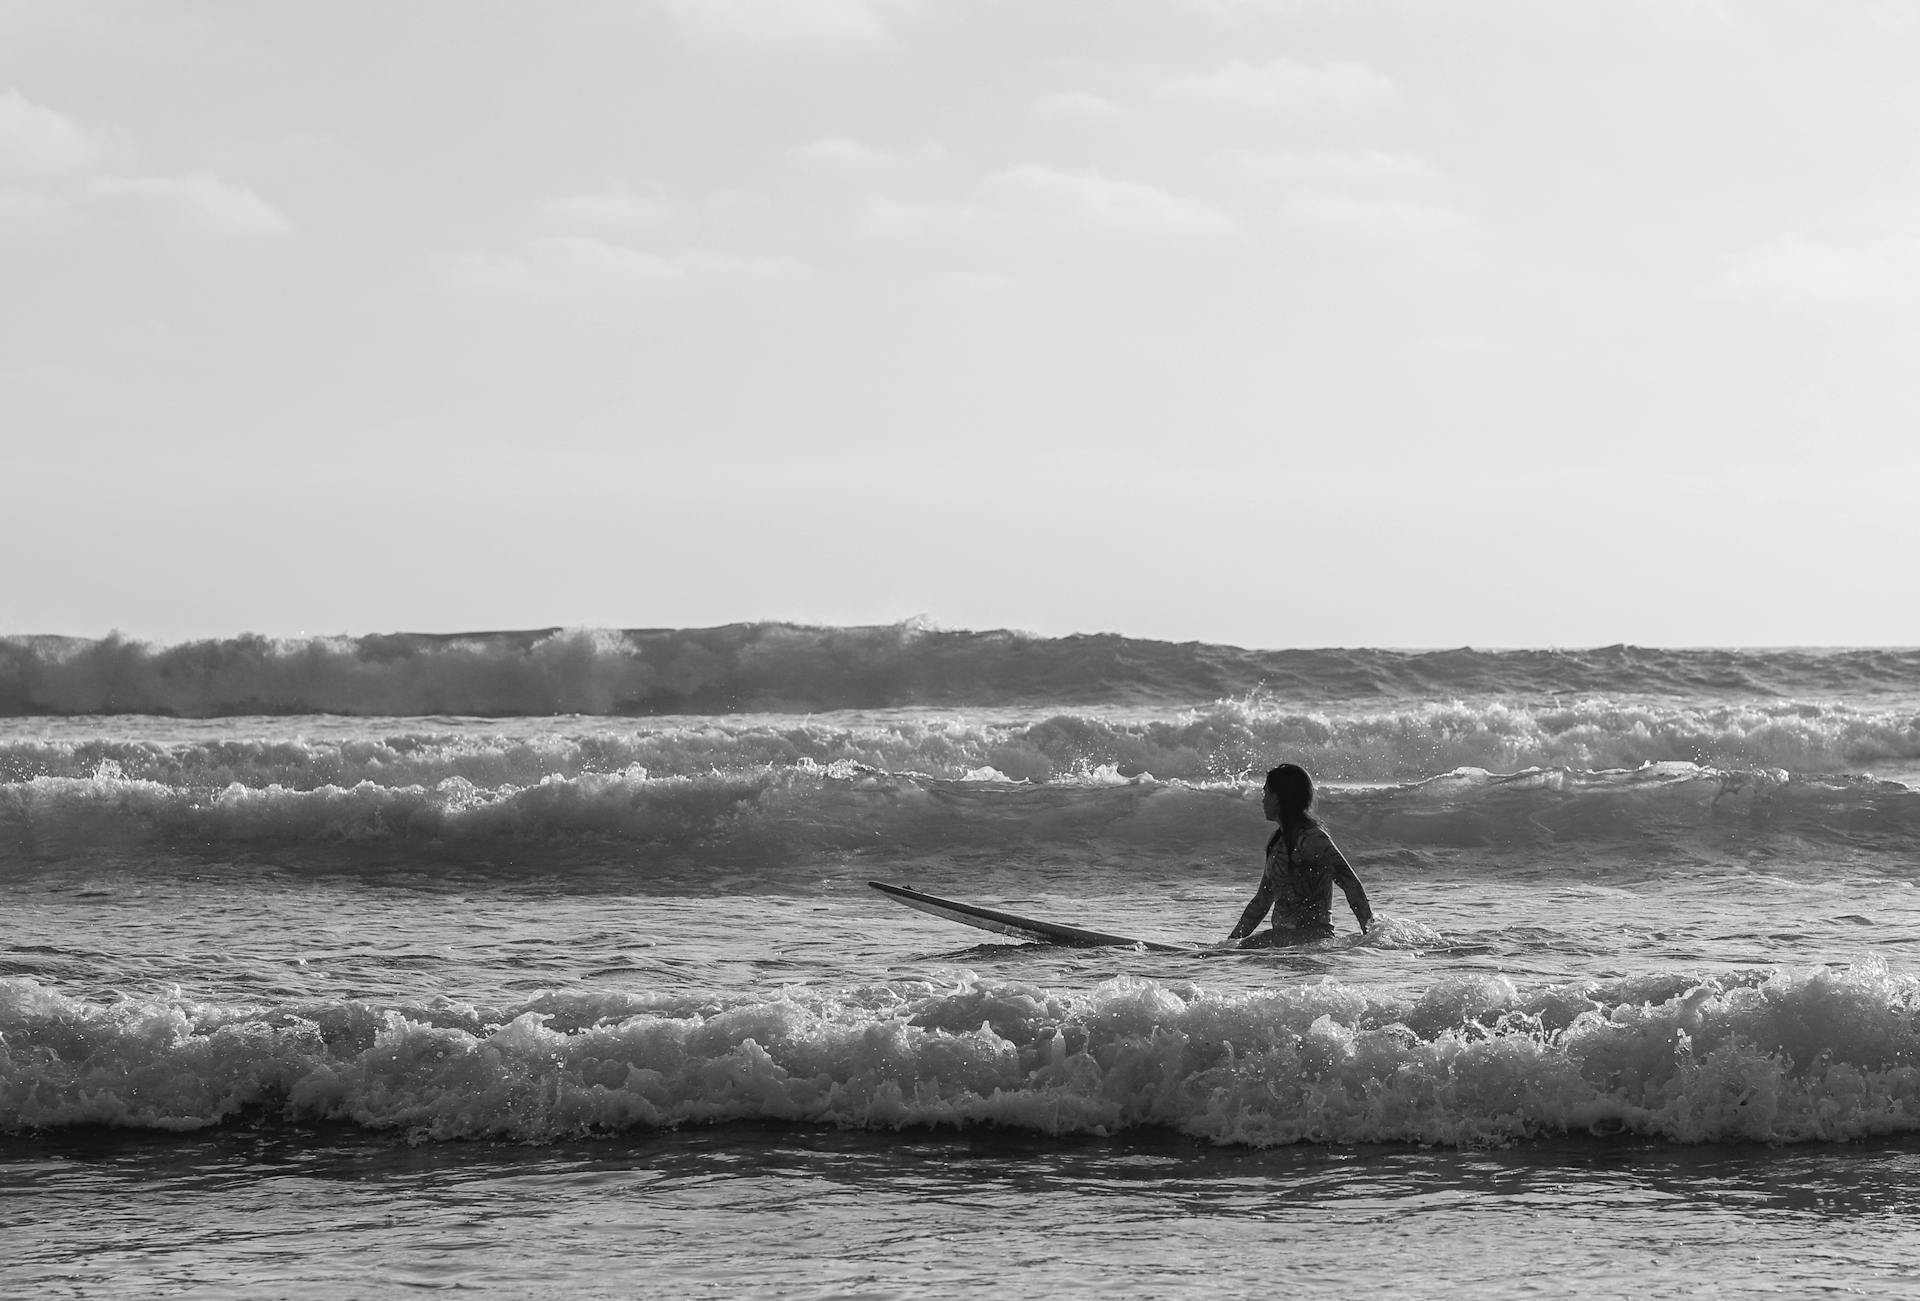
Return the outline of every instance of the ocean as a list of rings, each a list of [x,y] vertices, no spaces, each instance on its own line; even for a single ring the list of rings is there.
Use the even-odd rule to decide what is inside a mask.
[[[760,624],[701,630],[589,630],[212,641],[161,648],[119,638],[0,637],[0,1296],[342,1298],[442,1289],[485,1297],[715,1295],[936,1298],[996,1294],[1541,1296],[1914,1295],[1920,1283],[1920,650],[1259,651],[1117,638]],[[1025,944],[906,910],[866,887],[871,880],[1160,942],[1217,945],[1255,889],[1261,866],[1260,777],[1283,760],[1315,774],[1324,822],[1367,886],[1378,920],[1364,937],[1336,896],[1334,939],[1293,950],[1214,954]]]

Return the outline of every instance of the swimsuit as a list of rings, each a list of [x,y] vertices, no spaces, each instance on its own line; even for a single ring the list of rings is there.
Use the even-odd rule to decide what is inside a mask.
[[[1261,893],[1273,892],[1272,929],[1246,940],[1247,947],[1294,944],[1332,937],[1331,900],[1333,886],[1338,883],[1364,931],[1373,917],[1364,889],[1350,865],[1323,829],[1310,825],[1289,852],[1283,831],[1277,831],[1269,842]]]

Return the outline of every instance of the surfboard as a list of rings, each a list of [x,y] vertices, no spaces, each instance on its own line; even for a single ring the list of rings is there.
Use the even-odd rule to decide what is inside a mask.
[[[1192,954],[1209,951],[1190,947],[1143,940],[1032,918],[927,894],[910,888],[871,880],[869,886],[899,903],[922,912],[966,925],[1019,938],[1069,947],[1139,947],[1150,951]]]

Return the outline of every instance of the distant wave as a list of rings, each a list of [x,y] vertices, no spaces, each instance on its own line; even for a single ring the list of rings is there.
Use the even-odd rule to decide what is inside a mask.
[[[951,988],[908,982],[856,989],[802,988],[723,1001],[582,990],[494,1009],[449,1002],[385,1008],[354,1001],[223,1007],[177,997],[90,1004],[21,977],[0,980],[0,1133],[96,1125],[171,1132],[266,1120],[343,1122],[431,1141],[494,1136],[536,1142],[735,1120],[781,1121],[881,1131],[988,1125],[1043,1135],[1102,1134],[1158,1126],[1224,1144],[1407,1142],[1468,1147],[1565,1134],[1641,1135],[1688,1143],[1836,1141],[1920,1132],[1920,983],[1873,963],[1852,969],[1694,977],[1684,973],[1523,989],[1499,976],[1448,978],[1414,999],[1330,981],[1231,995],[1123,976],[1082,995],[976,979]]]
[[[481,716],[719,714],[759,711],[807,712],[904,706],[1175,705],[1254,695],[1289,702],[1575,694],[1724,698],[1912,694],[1920,687],[1920,650],[1777,651],[1663,650],[1619,646],[1577,651],[1256,650],[1098,635],[1046,638],[1011,632],[940,631],[912,625],[828,629],[762,622],[692,630],[563,630],[279,639],[249,636],[160,647],[132,640],[26,636],[0,637],[0,716],[143,713],[185,717],[322,713],[373,716]]]
[[[1243,862],[1264,831],[1248,783],[1194,783],[1123,777],[1111,768],[1043,784],[885,773],[850,762],[822,767],[807,761],[790,767],[658,778],[639,768],[484,787],[456,775],[428,784],[195,789],[130,778],[106,764],[91,777],[40,777],[0,785],[0,864],[85,865],[103,854],[164,851],[214,863],[259,850],[325,870],[403,863],[407,871],[488,869],[529,877],[615,866],[630,887],[760,890],[796,867],[812,880],[874,860],[896,862],[922,855],[970,855],[1001,863],[1102,864],[1105,873],[1163,873],[1170,856],[1192,866]],[[1534,769],[1502,775],[1471,767],[1407,785],[1330,788],[1323,799],[1328,821],[1364,862],[1366,846],[1522,850],[1559,843],[1631,845],[1656,853],[1690,845],[1731,852],[1790,840],[1887,853],[1898,864],[1920,829],[1920,792],[1898,783],[1843,776],[1797,778],[1780,769],[1722,770],[1686,763],[1662,763],[1621,770]]]
[[[1505,700],[1303,709],[1265,701],[1229,700],[1146,718],[1063,712],[1017,722],[927,711],[852,722],[817,718],[715,718],[657,723],[469,725],[422,720],[366,725],[354,737],[329,737],[323,721],[282,723],[207,739],[156,741],[110,737],[0,739],[0,783],[43,777],[90,777],[106,769],[128,778],[205,791],[242,786],[434,785],[453,778],[487,788],[642,769],[657,778],[848,763],[895,774],[1064,781],[1098,770],[1189,781],[1254,780],[1281,754],[1303,763],[1324,780],[1369,782],[1414,780],[1465,766],[1504,771],[1541,767],[1599,770],[1681,760],[1722,768],[1784,768],[1802,774],[1872,772],[1878,765],[1920,765],[1920,712],[1832,703],[1764,700],[1710,706],[1588,698],[1544,705]]]

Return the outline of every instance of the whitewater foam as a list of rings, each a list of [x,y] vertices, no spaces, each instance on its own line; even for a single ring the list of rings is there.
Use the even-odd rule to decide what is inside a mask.
[[[368,722],[349,736],[328,719],[249,720],[253,734],[138,739],[116,734],[54,735],[29,723],[0,729],[0,781],[89,776],[109,765],[121,775],[206,791],[227,786],[432,785],[452,777],[487,787],[643,769],[662,778],[790,766],[852,764],[894,773],[1039,781],[1083,778],[1100,770],[1189,781],[1254,780],[1280,754],[1292,755],[1326,781],[1401,782],[1467,766],[1503,772],[1529,768],[1612,769],[1677,760],[1726,769],[1784,769],[1804,773],[1853,773],[1920,764],[1920,714],[1834,702],[1755,702],[1706,706],[1593,699],[1567,704],[1449,701],[1388,708],[1295,710],[1270,703],[1228,701],[1141,716],[1058,712],[999,719],[929,712],[877,717],[760,716],[613,727],[580,719],[452,726],[418,718]]]
[[[0,1128],[10,1132],[91,1124],[180,1131],[260,1116],[401,1130],[421,1140],[495,1136],[531,1141],[726,1120],[778,1120],[877,1130],[989,1124],[1050,1134],[1105,1134],[1152,1125],[1233,1144],[1408,1142],[1469,1146],[1580,1132],[1645,1134],[1683,1142],[1839,1140],[1920,1130],[1920,983],[1870,961],[1851,968],[1701,977],[1684,973],[1523,989],[1506,977],[1458,977],[1408,998],[1329,981],[1240,995],[1127,975],[1080,994],[970,976],[945,989],[911,982],[703,1002],[602,993],[481,1010],[452,1003],[402,1009],[350,1003],[267,1008],[219,1007],[175,999],[89,1005],[23,979],[0,980]]]
[[[227,786],[211,791],[128,776],[105,760],[88,777],[39,777],[0,784],[0,859],[22,864],[72,861],[97,851],[161,850],[207,858],[263,847],[298,849],[308,863],[344,866],[404,849],[419,863],[507,854],[533,871],[648,852],[648,861],[678,872],[696,864],[850,863],[854,856],[985,853],[1013,862],[1060,854],[1153,871],[1171,853],[1193,862],[1239,859],[1258,830],[1252,782],[1188,782],[1124,776],[1110,767],[1044,783],[1013,782],[997,775],[954,779],[885,772],[846,762],[660,777],[640,767],[486,787],[454,775],[430,785]],[[1848,777],[1798,778],[1780,769],[1724,770],[1671,761],[1620,770],[1533,769],[1504,775],[1467,767],[1416,783],[1328,788],[1322,804],[1331,825],[1363,844],[1518,849],[1556,843],[1742,846],[1791,840],[1862,847],[1920,833],[1920,792],[1901,784]]]

